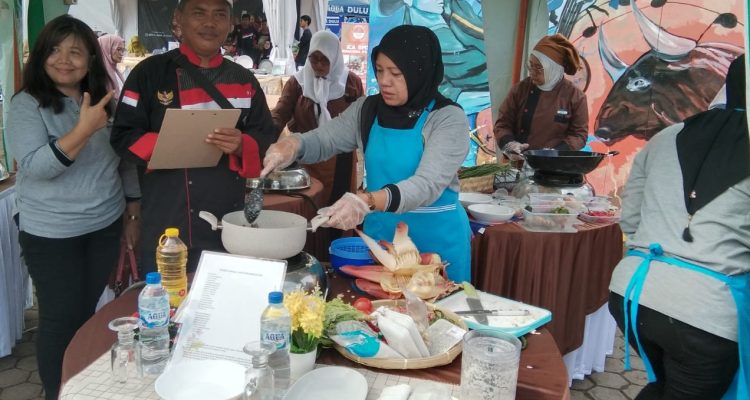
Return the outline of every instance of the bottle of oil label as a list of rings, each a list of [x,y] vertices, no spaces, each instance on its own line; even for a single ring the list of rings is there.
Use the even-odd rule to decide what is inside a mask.
[[[187,247],[179,238],[179,229],[175,228],[167,228],[164,234],[160,237],[156,252],[156,262],[158,271],[161,275],[162,279],[162,284],[168,293],[170,306],[175,308],[179,306],[184,299],[187,293],[187,279],[186,268],[188,251]]]

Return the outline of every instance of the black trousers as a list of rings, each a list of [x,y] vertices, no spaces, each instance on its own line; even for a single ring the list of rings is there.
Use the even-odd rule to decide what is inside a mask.
[[[708,400],[721,398],[733,380],[739,365],[738,346],[736,342],[714,335],[643,306],[639,306],[637,328],[641,344],[652,365],[657,381],[646,385],[635,400],[663,399],[668,400]],[[609,308],[619,327],[624,333],[623,304],[623,296],[610,292]],[[629,340],[633,350],[637,348],[631,325]]]
[[[61,239],[52,239],[32,235],[22,231],[18,234],[23,256],[36,289],[39,314],[39,325],[36,343],[39,374],[48,400],[57,399],[60,383],[63,358],[66,347],[78,329],[93,315],[98,300],[117,261],[122,230],[122,221],[118,217],[115,222],[104,229],[80,236]]]

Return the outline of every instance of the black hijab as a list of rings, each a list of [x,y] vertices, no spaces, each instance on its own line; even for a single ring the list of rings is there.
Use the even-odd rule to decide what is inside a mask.
[[[726,94],[727,100],[726,109],[714,109],[696,115],[686,120],[683,130],[677,135],[676,142],[678,156],[683,178],[684,199],[690,218],[700,209],[731,187],[750,176],[750,143],[745,106],[745,56],[743,55],[733,61],[729,68],[726,79]],[[683,233],[683,239],[689,242],[693,240],[688,223]]]
[[[422,112],[434,98],[436,102],[433,110],[449,105],[458,105],[441,95],[437,89],[443,80],[444,70],[441,47],[437,37],[430,29],[422,26],[402,25],[394,28],[385,34],[379,45],[374,48],[372,52],[371,61],[374,69],[377,56],[381,53],[390,58],[403,74],[407,84],[408,94],[408,99],[405,105],[397,107],[388,106],[379,94],[374,96],[374,109],[370,113],[376,114],[381,125],[388,128],[401,129],[408,129],[413,128]],[[364,117],[371,123],[376,115],[368,116],[366,111]]]

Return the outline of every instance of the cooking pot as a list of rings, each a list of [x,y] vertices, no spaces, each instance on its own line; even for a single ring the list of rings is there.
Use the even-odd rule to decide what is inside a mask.
[[[224,215],[220,223],[214,215],[206,211],[200,211],[199,217],[211,224],[212,230],[221,229],[222,244],[227,251],[234,254],[273,259],[286,259],[296,255],[301,252],[305,244],[308,226],[308,221],[303,217],[293,213],[270,210],[262,210],[252,226],[247,223],[243,211],[236,211]]]
[[[587,174],[596,168],[605,156],[613,156],[620,153],[616,151],[605,153],[601,153],[581,151],[563,151],[546,149],[544,150],[528,150],[523,153],[523,157],[531,168],[540,171],[557,173],[578,174]]]

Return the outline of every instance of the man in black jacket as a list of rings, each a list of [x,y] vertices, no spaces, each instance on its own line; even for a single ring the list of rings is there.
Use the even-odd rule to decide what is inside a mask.
[[[223,251],[219,234],[212,231],[207,223],[198,218],[198,211],[206,210],[221,218],[229,212],[242,209],[246,178],[259,176],[262,155],[275,138],[273,123],[264,95],[257,80],[248,70],[223,58],[219,50],[231,29],[231,3],[225,0],[181,0],[175,16],[182,31],[181,48],[145,59],[133,69],[124,85],[116,113],[111,138],[112,147],[124,158],[139,165],[139,178],[142,194],[142,225],[141,262],[144,272],[155,270],[155,249],[159,237],[167,227],[179,227],[181,239],[189,246],[189,269],[194,271],[202,250]],[[202,168],[147,170],[146,166],[151,157],[166,110],[170,108],[193,109],[217,109],[221,108],[189,71],[203,75],[233,107],[242,110],[237,126],[220,128],[206,134],[206,142],[219,148],[224,154],[216,167]],[[191,64],[192,68],[181,67]]]
[[[307,15],[303,15],[300,19],[300,27],[303,31],[300,37],[298,47],[298,52],[295,58],[296,65],[299,67],[304,66],[307,60],[311,38],[312,34],[309,28],[311,22],[311,18]]]

